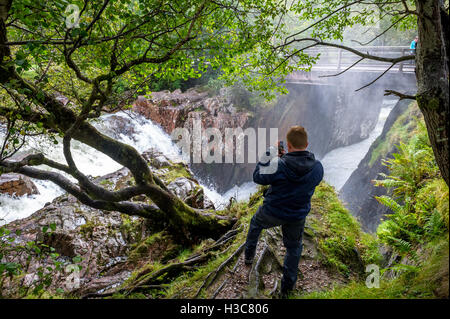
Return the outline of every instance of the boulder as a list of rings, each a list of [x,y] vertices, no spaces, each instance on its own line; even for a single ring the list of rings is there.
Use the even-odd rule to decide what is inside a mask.
[[[23,175],[14,173],[8,173],[0,175],[0,193],[11,195],[20,196],[36,194],[40,194],[36,186],[31,179]]]
[[[207,198],[202,187],[192,180],[184,177],[179,177],[166,186],[172,191],[172,192],[182,199],[189,205],[194,208],[205,209],[214,209],[214,205],[211,200]]]

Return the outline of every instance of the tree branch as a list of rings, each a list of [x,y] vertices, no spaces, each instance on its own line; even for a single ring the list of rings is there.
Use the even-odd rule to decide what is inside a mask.
[[[399,97],[401,101],[402,100],[405,99],[409,99],[416,100],[416,96],[404,94],[393,90],[385,90],[385,96],[394,95]]]

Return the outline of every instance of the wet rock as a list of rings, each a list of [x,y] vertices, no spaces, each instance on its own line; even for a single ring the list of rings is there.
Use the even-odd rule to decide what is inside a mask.
[[[176,128],[192,128],[192,121],[196,119],[200,120],[204,128],[212,127],[217,128],[223,133],[225,128],[244,127],[249,118],[249,112],[238,112],[231,102],[227,98],[225,92],[216,96],[210,98],[206,92],[200,92],[192,89],[183,93],[178,89],[173,92],[165,91],[152,93],[151,97],[147,98],[140,95],[133,105],[133,110],[141,114],[154,122],[159,123],[166,132],[170,134]]]
[[[20,230],[14,239],[14,244],[24,244],[30,241],[40,241],[53,248],[60,255],[59,259],[63,264],[64,269],[72,264],[72,258],[78,256],[82,258],[79,264],[82,268],[79,274],[80,280],[80,286],[66,286],[66,281],[71,272],[64,272],[54,278],[51,288],[60,287],[68,291],[84,294],[110,288],[121,284],[130,274],[133,268],[128,261],[130,252],[145,238],[153,234],[156,226],[151,224],[145,218],[125,215],[118,212],[108,212],[96,209],[83,205],[73,196],[64,194],[30,216],[26,218],[9,223],[6,227],[14,234]],[[176,177],[167,187],[183,199],[194,208],[207,208],[213,206],[203,193],[203,189],[192,176],[190,170],[182,163],[172,163],[161,153],[153,148],[143,154],[151,167],[152,171],[166,181],[168,173],[175,171],[188,177]],[[122,188],[132,183],[132,177],[128,169],[123,168],[115,172],[93,179],[94,182],[112,190]],[[50,260],[32,260],[27,272],[26,280],[30,285],[35,278],[39,268],[46,267],[51,264]],[[131,199],[148,201],[147,197]],[[26,259],[19,261],[25,264]],[[5,285],[3,289],[9,289]]]
[[[214,205],[211,200],[207,198],[202,187],[201,187],[196,183],[192,180],[184,177],[179,177],[166,186],[176,194],[176,195],[182,199],[189,205],[194,208],[207,209],[214,209]]]
[[[36,194],[40,194],[36,186],[31,179],[21,174],[10,173],[0,175],[0,193],[11,195],[20,196]]]
[[[135,127],[130,118],[122,116],[115,115],[111,115],[104,121],[108,123],[108,125],[104,128],[109,127],[114,129],[107,130],[113,135],[114,138],[119,138],[119,135],[125,135],[129,137],[132,137],[136,134]]]

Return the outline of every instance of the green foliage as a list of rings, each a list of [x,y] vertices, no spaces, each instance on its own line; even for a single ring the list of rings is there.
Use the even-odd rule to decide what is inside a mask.
[[[360,224],[341,203],[332,187],[323,181],[316,189],[315,193],[312,199],[312,209],[307,221],[307,227],[309,221],[313,230],[313,238],[318,241],[319,248],[323,256],[322,261],[329,266],[338,270],[346,275],[350,275],[352,270],[361,269],[363,265],[380,262],[381,256],[379,250],[378,245],[374,237],[361,231]]]
[[[417,103],[414,102],[409,104],[408,109],[402,114],[398,117],[387,133],[384,140],[378,139],[374,142],[375,147],[372,152],[371,157],[369,162],[369,166],[373,166],[373,165],[377,160],[385,158],[392,146],[397,144],[401,141],[405,141],[410,139],[414,134],[415,129],[417,125],[417,118],[420,118],[421,114],[418,108]]]
[[[382,270],[382,274],[390,270],[399,273],[394,279],[380,277],[380,288],[368,288],[364,281],[353,281],[346,285],[342,286],[337,286],[329,290],[310,293],[302,296],[297,296],[298,298],[311,299],[392,299],[443,298],[448,298],[448,292],[449,246],[448,237],[443,237],[437,242],[432,243],[433,248],[431,254],[426,257],[424,262],[420,267],[412,265],[398,264],[386,269]]]
[[[380,225],[377,232],[380,241],[391,246],[403,256],[409,255],[416,260],[414,249],[417,245],[437,238],[448,231],[448,187],[442,179],[437,166],[424,124],[418,120],[417,128],[413,132],[413,137],[406,143],[401,142],[397,147],[398,152],[394,154],[392,159],[385,161],[390,171],[389,175],[381,175],[385,179],[375,181],[376,185],[388,188],[392,191],[392,196],[380,196],[376,199],[382,204],[390,208],[393,213],[387,216],[387,220]]]
[[[29,241],[25,243],[15,241],[18,235],[20,237],[20,230],[13,233],[4,226],[0,226],[0,298],[23,298],[36,297],[41,298],[46,297],[51,298],[59,296],[64,292],[62,288],[56,289],[56,295],[47,291],[57,277],[64,273],[64,267],[66,264],[60,257],[53,247],[48,246],[42,241]],[[42,230],[43,235],[50,234],[55,231],[55,223],[48,226],[44,226]],[[77,264],[81,262],[81,258],[77,256],[72,259],[73,264]],[[38,265],[31,269],[31,265]],[[77,266],[80,270],[82,266]]]

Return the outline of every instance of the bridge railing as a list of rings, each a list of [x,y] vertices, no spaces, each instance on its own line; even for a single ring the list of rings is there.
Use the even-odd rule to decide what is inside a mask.
[[[319,48],[313,48],[305,50],[305,52],[311,55],[316,55],[320,53],[319,62],[313,67],[341,71],[349,67],[358,61],[360,57],[349,51],[340,48],[324,47]],[[396,58],[402,56],[414,54],[413,53],[408,46],[366,46],[362,47],[352,47],[353,49],[372,55],[390,58]],[[389,68],[390,64],[391,63],[372,60],[368,59],[364,59],[354,66],[355,69],[367,69],[380,70]],[[414,71],[415,61],[411,60],[401,62],[391,69],[393,71],[406,72],[410,72]]]

